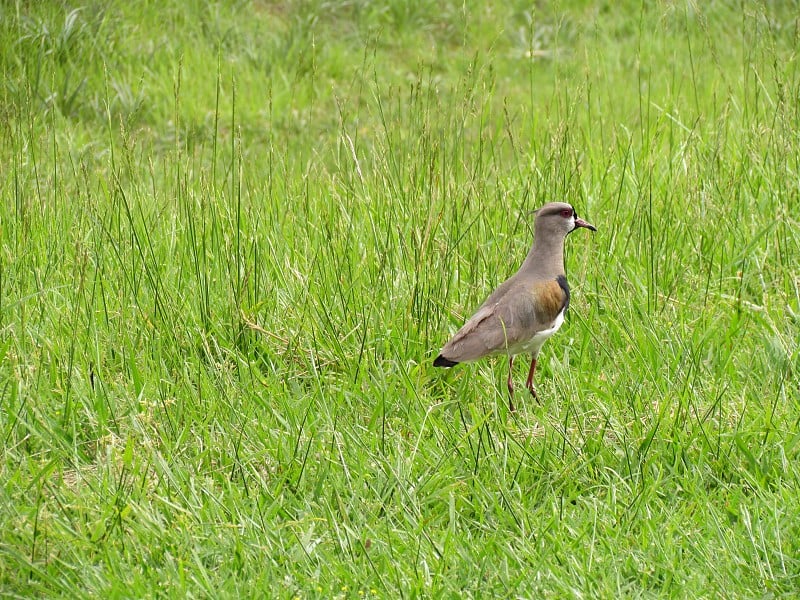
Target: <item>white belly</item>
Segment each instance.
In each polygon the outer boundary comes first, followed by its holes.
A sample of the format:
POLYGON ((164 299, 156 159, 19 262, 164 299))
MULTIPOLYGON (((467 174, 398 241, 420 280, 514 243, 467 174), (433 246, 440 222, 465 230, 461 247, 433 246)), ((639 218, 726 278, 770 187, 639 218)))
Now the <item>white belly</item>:
POLYGON ((537 355, 545 341, 549 338, 560 328, 564 321, 565 315, 565 310, 562 310, 549 328, 538 332, 533 337, 526 341, 518 343, 507 348, 506 353, 513 356, 514 355, 524 353, 530 353, 537 355))

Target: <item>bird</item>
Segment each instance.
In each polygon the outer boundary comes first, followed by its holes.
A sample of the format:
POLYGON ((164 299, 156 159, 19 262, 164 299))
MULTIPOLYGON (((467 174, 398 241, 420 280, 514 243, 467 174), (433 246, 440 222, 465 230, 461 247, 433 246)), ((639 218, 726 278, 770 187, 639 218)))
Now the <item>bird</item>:
POLYGON ((509 366, 507 384, 509 395, 509 411, 514 412, 513 362, 516 355, 529 351, 532 357, 526 385, 533 397, 539 400, 533 382, 538 356, 544 342, 562 326, 570 300, 570 291, 564 267, 564 247, 566 236, 580 227, 596 232, 596 227, 579 217, 572 205, 562 202, 551 202, 534 211, 534 240, 529 252, 517 272, 498 286, 473 315, 447 342, 433 362, 433 366, 449 368, 461 363, 475 361, 488 356, 507 355, 509 366))

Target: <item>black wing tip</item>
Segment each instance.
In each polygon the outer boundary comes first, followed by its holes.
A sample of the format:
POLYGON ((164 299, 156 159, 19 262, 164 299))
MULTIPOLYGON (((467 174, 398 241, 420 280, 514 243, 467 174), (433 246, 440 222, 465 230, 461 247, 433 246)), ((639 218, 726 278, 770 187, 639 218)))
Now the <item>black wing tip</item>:
POLYGON ((438 367, 443 367, 447 368, 452 367, 458 364, 458 361, 453 361, 446 358, 440 354, 433 362, 433 366, 438 367))

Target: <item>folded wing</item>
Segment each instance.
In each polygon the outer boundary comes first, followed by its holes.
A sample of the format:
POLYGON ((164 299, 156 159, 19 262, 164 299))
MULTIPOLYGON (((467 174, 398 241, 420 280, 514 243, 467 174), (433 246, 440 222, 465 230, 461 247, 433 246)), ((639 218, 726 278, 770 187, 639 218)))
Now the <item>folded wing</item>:
POLYGON ((564 277, 557 279, 538 281, 517 281, 504 290, 502 295, 493 294, 447 343, 434 363, 438 366, 451 366, 458 363, 476 360, 493 354, 512 353, 515 347, 532 339, 535 334, 551 327, 558 316, 568 305, 569 293, 564 277))

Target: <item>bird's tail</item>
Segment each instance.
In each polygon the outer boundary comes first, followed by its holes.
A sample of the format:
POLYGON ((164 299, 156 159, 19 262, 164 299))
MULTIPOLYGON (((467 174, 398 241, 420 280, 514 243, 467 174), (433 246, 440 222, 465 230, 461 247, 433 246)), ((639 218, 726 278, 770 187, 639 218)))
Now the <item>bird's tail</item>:
POLYGON ((458 364, 458 361, 453 361, 446 358, 440 354, 433 362, 433 366, 438 367, 443 367, 447 368, 452 367, 458 364))

